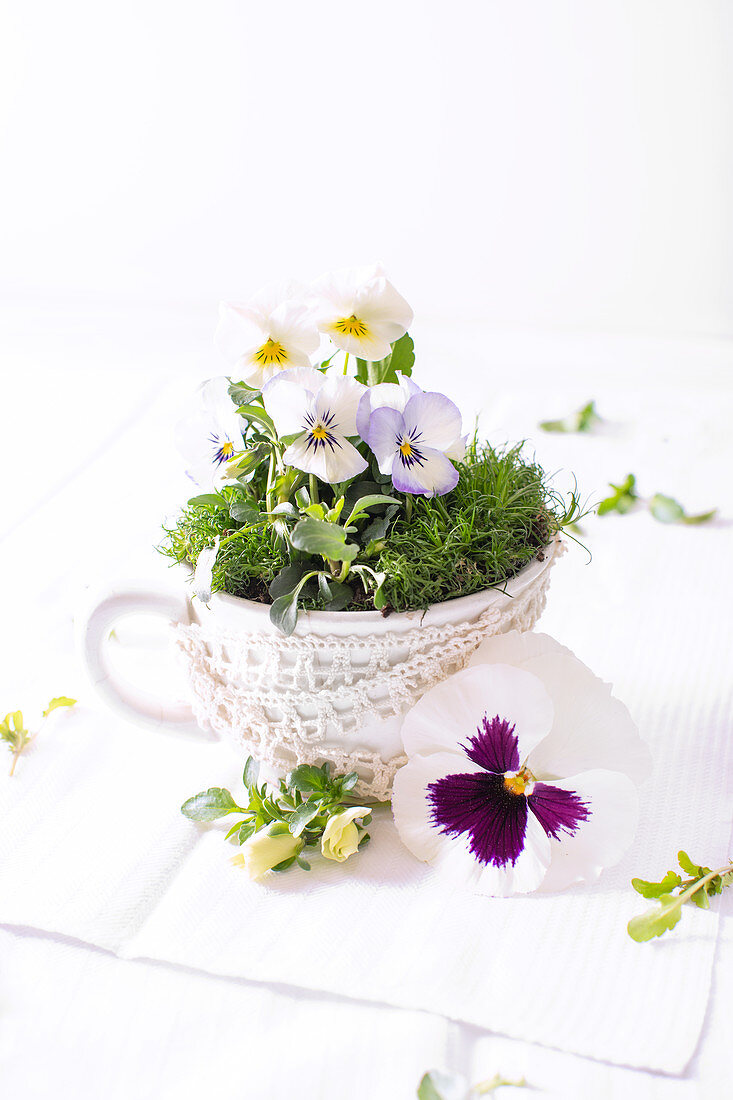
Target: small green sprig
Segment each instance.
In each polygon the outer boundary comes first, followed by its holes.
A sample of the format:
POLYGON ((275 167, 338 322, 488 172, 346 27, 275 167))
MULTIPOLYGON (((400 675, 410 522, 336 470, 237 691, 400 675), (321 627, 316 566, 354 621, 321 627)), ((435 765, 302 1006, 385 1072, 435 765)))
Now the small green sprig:
POLYGON ((460 1075, 446 1073, 433 1069, 422 1077, 417 1092, 418 1100, 469 1100, 474 1097, 488 1095, 503 1087, 524 1088, 530 1087, 524 1077, 517 1079, 509 1079, 498 1073, 491 1078, 468 1088, 465 1078, 460 1075))
POLYGON ((581 408, 561 419, 544 421, 540 422, 540 428, 547 432, 576 433, 586 433, 592 431, 593 427, 602 420, 595 409, 595 402, 591 400, 581 408))
POLYGON ((322 766, 302 765, 294 769, 274 787, 265 782, 258 786, 259 765, 250 755, 244 767, 243 782, 248 796, 247 805, 241 807, 226 788, 210 788, 188 799, 181 807, 181 812, 192 821, 207 823, 230 814, 242 815, 228 831, 225 839, 233 838, 241 846, 258 836, 276 840, 268 846, 273 859, 280 855, 285 857, 265 866, 261 843, 254 878, 266 870, 284 871, 296 864, 306 871, 311 867, 301 854, 304 849, 320 846, 326 858, 342 861, 369 842, 370 837, 365 828, 371 818, 371 808, 362 806, 348 797, 358 781, 357 772, 332 777, 328 762, 322 766), (364 810, 354 820, 354 809, 364 810), (284 838, 291 838, 289 846, 284 838))
POLYGON ((663 523, 682 523, 688 525, 697 525, 708 521, 716 515, 717 509, 693 515, 687 514, 682 506, 675 499, 657 492, 650 498, 643 498, 638 494, 635 474, 630 474, 619 484, 609 483, 614 492, 601 501, 597 509, 599 517, 613 512, 625 514, 632 510, 639 502, 645 503, 654 518, 663 523))
POLYGON ((685 851, 678 852, 678 860, 681 871, 688 877, 684 878, 676 871, 669 871, 658 883, 637 878, 632 879, 632 887, 645 898, 654 899, 659 903, 644 913, 630 920, 627 927, 629 935, 637 942, 644 942, 661 935, 675 927, 681 918, 683 904, 690 902, 706 910, 710 905, 709 899, 733 884, 733 861, 715 870, 701 865, 695 865, 685 851))
POLYGON ((32 733, 25 728, 22 711, 9 712, 0 723, 0 740, 6 743, 13 756, 12 765, 9 774, 13 777, 19 757, 22 753, 38 734, 49 715, 58 708, 74 706, 77 700, 62 696, 51 699, 42 716, 43 720, 36 732, 32 733))

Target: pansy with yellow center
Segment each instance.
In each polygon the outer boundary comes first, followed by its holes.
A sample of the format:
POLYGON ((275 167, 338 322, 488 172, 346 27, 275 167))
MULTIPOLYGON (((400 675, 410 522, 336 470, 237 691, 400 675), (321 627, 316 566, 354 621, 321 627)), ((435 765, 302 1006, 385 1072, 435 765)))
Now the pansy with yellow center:
POLYGON ((439 872, 479 893, 497 896, 563 888, 575 882, 595 880, 603 867, 616 863, 633 840, 638 814, 637 784, 649 773, 649 755, 625 707, 611 695, 611 690, 566 649, 546 635, 514 632, 485 640, 466 668, 430 690, 407 714, 401 731, 409 762, 398 772, 394 782, 393 811, 400 838, 417 857, 434 865, 439 872))
POLYGON ((261 387, 270 379, 280 372, 294 367, 310 365, 310 355, 317 350, 320 340, 310 308, 299 295, 300 288, 294 282, 265 288, 246 303, 225 302, 220 305, 220 320, 215 339, 218 346, 232 366, 232 375, 236 379, 254 387, 261 387))
POLYGON ((382 360, 390 354, 392 344, 404 335, 413 319, 412 309, 389 281, 379 264, 364 268, 346 269, 325 275, 314 284, 313 291, 317 324, 320 331, 328 336, 338 348, 357 357, 371 362, 382 360))
POLYGON ((335 484, 350 479, 367 468, 367 462, 348 438, 356 436, 356 412, 365 387, 352 378, 337 374, 327 375, 314 369, 301 368, 285 372, 270 381, 263 390, 263 400, 267 411, 274 423, 280 438, 298 434, 282 454, 286 464, 315 475, 325 482, 335 484))
POLYGON ((186 474, 201 488, 208 490, 226 480, 226 465, 243 449, 242 430, 242 421, 228 392, 229 380, 223 376, 208 381, 199 388, 194 411, 180 421, 176 428, 176 443, 187 464, 186 474))
POLYGON ((402 492, 428 496, 443 495, 454 489, 460 476, 447 455, 461 454, 464 446, 461 434, 461 414, 455 404, 442 394, 417 392, 408 398, 402 410, 385 404, 370 411, 367 424, 361 414, 359 420, 364 428, 364 437, 377 458, 382 473, 391 475, 394 488, 402 492))

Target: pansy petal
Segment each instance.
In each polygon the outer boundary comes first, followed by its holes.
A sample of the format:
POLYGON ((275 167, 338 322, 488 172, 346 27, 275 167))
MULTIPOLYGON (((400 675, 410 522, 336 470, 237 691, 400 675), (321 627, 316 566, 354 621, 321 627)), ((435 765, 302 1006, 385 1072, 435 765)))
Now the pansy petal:
POLYGON ((466 435, 460 436, 448 447, 444 450, 445 456, 453 461, 462 461, 465 456, 467 448, 467 442, 468 436, 466 435))
POLYGON ((427 392, 417 394, 410 398, 405 407, 404 414, 405 428, 409 436, 414 436, 416 444, 436 449, 442 451, 454 444, 461 431, 461 415, 456 405, 441 393, 427 392))
POLYGON ((331 433, 328 440, 320 440, 315 444, 309 432, 304 432, 284 451, 283 458, 286 463, 305 472, 312 473, 328 484, 336 484, 350 479, 365 470, 369 464, 345 436, 335 433, 331 433))
POLYGON ((398 410, 388 407, 383 407, 374 410, 370 416, 367 442, 377 459, 382 473, 391 473, 393 460, 399 446, 398 442, 403 428, 403 416, 398 410))
POLYGON ((530 814, 527 819, 523 848, 514 864, 508 863, 503 867, 492 864, 481 864, 474 859, 465 838, 455 838, 449 847, 441 847, 434 862, 437 870, 458 888, 470 888, 473 892, 487 896, 504 897, 532 892, 542 885, 551 862, 551 846, 548 838, 535 818, 530 814))
POLYGON ((449 774, 474 772, 478 774, 485 774, 482 768, 454 752, 441 752, 426 756, 416 755, 397 771, 393 786, 392 810, 401 840, 417 858, 431 863, 441 850, 450 847, 451 838, 432 824, 432 806, 428 798, 429 785, 449 774))
POLYGON ((551 839, 552 863, 542 886, 543 891, 561 890, 576 882, 595 881, 603 868, 616 864, 633 842, 638 822, 639 800, 636 786, 629 777, 620 773, 599 769, 595 769, 553 782, 553 786, 576 794, 587 806, 590 812, 587 820, 581 822, 573 835, 563 835, 558 839, 551 839))
POLYGON ((471 656, 468 665, 491 663, 511 664, 520 667, 526 667, 527 662, 535 657, 550 653, 562 653, 569 656, 573 656, 572 652, 548 635, 531 631, 521 631, 514 630, 506 633, 494 635, 485 638, 471 656))
POLYGON ((314 400, 314 393, 293 381, 289 381, 286 376, 295 372, 286 372, 276 377, 265 386, 262 396, 266 411, 272 419, 280 437, 290 435, 303 429, 305 425, 305 417, 314 400))
POLYGON ((358 408, 356 422, 357 431, 362 438, 366 440, 370 416, 372 411, 382 407, 392 408, 401 412, 404 408, 407 401, 411 395, 406 387, 393 383, 379 383, 366 390, 361 397, 358 408))
POLYGON ((547 734, 552 726, 553 710, 549 695, 538 679, 523 671, 503 664, 465 669, 430 689, 405 716, 401 731, 402 740, 408 755, 433 753, 447 750, 454 752, 479 730, 485 716, 491 719, 497 715, 514 725, 519 744, 520 763, 547 734))
POLYGON ((441 451, 420 445, 419 450, 416 446, 409 456, 405 456, 397 449, 392 469, 392 480, 395 489, 415 495, 436 496, 444 495, 454 489, 459 479, 459 473, 441 451))
POLYGON ((554 704, 554 723, 549 736, 532 752, 529 766, 538 779, 574 774, 592 767, 624 772, 637 782, 643 781, 651 771, 651 758, 648 748, 642 740, 626 706, 612 695, 610 686, 602 681, 575 657, 561 653, 547 653, 524 661, 523 667, 543 681, 554 704))
POLYGON ((248 349, 260 346, 266 337, 261 326, 261 318, 258 311, 253 311, 244 304, 229 302, 221 302, 219 309, 219 322, 214 338, 215 344, 226 360, 233 363, 248 349))
POLYGON ((343 318, 337 318, 320 326, 322 331, 326 333, 338 348, 359 358, 372 362, 382 360, 390 354, 391 344, 375 332, 372 328, 365 325, 365 331, 361 334, 344 332, 338 327, 343 318))
POLYGON ((353 378, 342 376, 339 378, 329 377, 317 394, 316 409, 319 417, 332 417, 333 426, 344 436, 353 436, 357 435, 356 413, 366 388, 353 378))

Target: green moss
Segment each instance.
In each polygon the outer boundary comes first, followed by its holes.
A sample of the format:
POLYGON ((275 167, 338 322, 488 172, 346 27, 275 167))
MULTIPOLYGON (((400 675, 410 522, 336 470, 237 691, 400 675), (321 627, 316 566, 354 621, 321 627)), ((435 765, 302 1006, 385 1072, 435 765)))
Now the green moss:
MULTIPOLYGON (((440 498, 411 497, 368 558, 362 553, 357 560, 386 575, 384 589, 389 606, 398 611, 418 609, 506 582, 528 564, 557 531, 580 518, 577 495, 572 494, 567 502, 550 488, 542 468, 522 456, 522 444, 501 450, 474 442, 459 467, 459 483, 452 492, 440 498)), ((222 545, 214 571, 214 590, 270 603, 267 586, 289 559, 283 544, 275 538, 271 527, 245 531, 222 545)), ((168 529, 161 550, 175 561, 194 565, 201 550, 211 544, 217 535, 225 537, 237 529, 226 506, 237 491, 225 488, 221 496, 222 503, 184 509, 174 527, 168 529)), ((358 583, 350 609, 365 609, 374 605, 358 583)), ((302 606, 320 606, 316 591, 302 606)))

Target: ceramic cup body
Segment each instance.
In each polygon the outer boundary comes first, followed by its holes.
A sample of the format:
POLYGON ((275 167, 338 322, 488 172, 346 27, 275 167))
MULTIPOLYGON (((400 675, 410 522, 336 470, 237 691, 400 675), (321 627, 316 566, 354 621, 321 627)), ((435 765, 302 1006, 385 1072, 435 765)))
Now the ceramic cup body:
POLYGON ((561 544, 556 540, 502 589, 490 589, 421 610, 384 616, 379 612, 300 612, 292 638, 286 640, 269 619, 269 606, 220 593, 213 594, 208 607, 190 596, 183 569, 180 586, 167 591, 142 583, 113 586, 93 598, 81 622, 81 649, 94 685, 113 709, 159 729, 190 736, 215 734, 267 760, 281 771, 297 763, 329 759, 336 765, 374 755, 385 761, 397 759, 402 751, 400 732, 403 711, 395 701, 395 688, 411 676, 411 662, 421 665, 422 640, 446 675, 463 665, 455 647, 446 646, 445 666, 441 665, 442 640, 479 623, 487 634, 530 628, 542 610, 549 572, 561 544), (192 703, 173 703, 150 696, 117 676, 106 645, 110 631, 121 616, 152 612, 164 616, 191 643, 187 668, 192 703), (256 710, 251 707, 254 687, 257 691, 256 710), (277 752, 270 751, 272 741, 277 740, 277 752))

